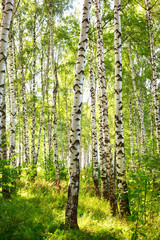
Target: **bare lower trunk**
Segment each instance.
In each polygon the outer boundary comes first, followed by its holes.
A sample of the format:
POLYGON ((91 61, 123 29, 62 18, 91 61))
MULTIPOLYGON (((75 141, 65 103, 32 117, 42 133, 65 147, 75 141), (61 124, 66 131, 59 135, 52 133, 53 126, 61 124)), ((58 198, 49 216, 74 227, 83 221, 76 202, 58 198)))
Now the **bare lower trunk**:
POLYGON ((100 163, 101 179, 101 187, 102 197, 105 199, 109 200, 110 193, 109 189, 108 176, 107 171, 107 167, 106 154, 104 145, 103 130, 102 113, 102 108, 100 100, 99 103, 99 149, 100 163))
POLYGON ((10 186, 9 188, 10 182, 10 169, 5 167, 7 166, 5 165, 9 165, 9 163, 7 157, 7 152, 6 135, 6 106, 5 93, 5 89, 4 87, 3 98, 1 109, 1 114, 2 112, 1 119, 1 135, 2 139, 1 140, 1 146, 4 146, 1 149, 1 153, 0 157, 2 161, 3 158, 2 167, 2 195, 4 199, 7 199, 11 197, 10 190, 10 186))

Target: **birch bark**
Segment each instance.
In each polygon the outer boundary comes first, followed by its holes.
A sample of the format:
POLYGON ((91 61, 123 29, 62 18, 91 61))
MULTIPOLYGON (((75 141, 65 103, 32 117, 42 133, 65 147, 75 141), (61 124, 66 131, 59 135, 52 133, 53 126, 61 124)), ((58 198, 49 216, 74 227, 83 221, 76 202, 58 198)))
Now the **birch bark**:
POLYGON ((114 25, 115 29, 114 30, 114 38, 115 60, 115 124, 116 146, 116 151, 117 173, 117 182, 119 193, 119 200, 120 212, 122 216, 122 217, 126 215, 130 215, 129 202, 128 198, 127 185, 125 178, 125 169, 124 148, 123 129, 122 110, 122 106, 123 108, 122 101, 122 72, 121 51, 121 29, 120 8, 120 0, 114 0, 114 21, 115 19, 114 25))
POLYGON ((144 153, 145 148, 144 146, 146 138, 145 128, 144 123, 144 115, 141 102, 140 101, 138 96, 137 91, 135 80, 135 76, 133 66, 133 62, 132 58, 130 45, 128 43, 128 49, 130 62, 131 74, 132 82, 135 95, 136 100, 136 104, 138 111, 140 119, 141 125, 141 153, 144 153))
POLYGON ((2 170, 2 195, 4 199, 6 199, 10 198, 11 193, 10 192, 10 187, 8 186, 10 181, 9 178, 9 173, 7 168, 5 168, 5 164, 6 165, 10 164, 7 161, 7 155, 6 132, 6 106, 5 91, 5 87, 4 85, 3 93, 3 97, 1 109, 2 116, 1 123, 1 138, 2 136, 1 142, 1 146, 4 146, 1 149, 0 159, 3 159, 2 170))
POLYGON ((150 0, 145 0, 146 9, 147 13, 147 19, 149 30, 149 39, 150 43, 151 59, 152 73, 153 89, 154 105, 155 123, 156 130, 157 148, 157 152, 160 153, 160 127, 159 110, 159 102, 158 95, 157 78, 156 60, 155 58, 154 41, 153 31, 152 24, 152 17, 150 5, 150 0))
POLYGON ((91 0, 84 0, 81 26, 80 39, 78 49, 78 54, 76 66, 76 72, 75 81, 73 89, 74 93, 73 102, 72 121, 71 128, 70 149, 69 156, 69 175, 68 198, 66 211, 65 220, 66 225, 72 228, 78 228, 77 219, 78 196, 79 194, 79 177, 80 171, 79 162, 80 144, 81 122, 81 117, 82 97, 83 85, 85 60, 87 44, 88 32, 89 28, 90 16, 91 0))
POLYGON ((51 60, 52 72, 55 79, 53 90, 52 108, 53 122, 53 140, 54 158, 55 169, 56 179, 56 183, 58 188, 60 188, 60 176, 58 159, 58 155, 57 138, 57 112, 56 108, 57 102, 58 82, 57 69, 55 65, 54 57, 54 53, 53 46, 54 48, 53 41, 53 23, 52 4, 52 0, 50 0, 49 3, 49 15, 50 33, 50 44, 51 56, 51 60))
POLYGON ((32 107, 31 124, 31 133, 32 137, 31 144, 31 158, 33 166, 35 169, 34 175, 36 176, 37 174, 36 166, 37 162, 35 147, 35 123, 36 105, 35 100, 36 102, 36 84, 35 80, 36 74, 36 14, 34 14, 33 27, 33 71, 32 88, 32 107))
POLYGON ((30 150, 29 141, 28 124, 27 108, 26 97, 26 90, 24 74, 23 57, 23 30, 21 28, 21 22, 20 11, 19 13, 19 43, 20 45, 19 50, 20 54, 21 70, 22 88, 22 99, 23 113, 23 117, 24 135, 24 141, 25 159, 25 164, 31 163, 30 162, 30 150))
MULTIPOLYGON (((9 157, 10 159, 15 156, 15 119, 16 115, 15 104, 15 92, 14 81, 13 64, 13 39, 12 28, 11 28, 9 36, 9 75, 10 93, 10 99, 11 103, 10 118, 10 148, 9 157)), ((12 161, 12 165, 16 167, 16 158, 13 158, 12 161)), ((12 22, 13 24, 13 21, 12 22)))
POLYGON ((100 197, 98 175, 98 154, 97 141, 97 137, 96 120, 96 116, 95 93, 95 89, 93 79, 93 63, 92 65, 93 59, 93 52, 91 44, 89 46, 90 53, 89 54, 89 70, 90 88, 91 103, 91 107, 92 129, 92 151, 93 169, 93 178, 95 190, 95 195, 99 197, 100 197))
POLYGON ((99 0, 95 0, 95 10, 97 21, 97 43, 98 69, 100 86, 101 90, 100 95, 101 104, 102 108, 102 116, 103 128, 104 140, 105 148, 107 163, 107 171, 109 176, 108 180, 109 180, 110 200, 111 210, 113 215, 117 214, 116 213, 117 205, 115 191, 115 185, 113 169, 113 165, 111 152, 110 141, 109 133, 108 116, 107 100, 106 89, 105 69, 104 58, 103 45, 102 30, 101 19, 100 6, 100 2, 99 0))
POLYGON ((103 128, 102 113, 102 108, 100 98, 99 100, 99 149, 100 163, 101 179, 101 189, 102 197, 105 199, 109 200, 110 192, 108 178, 107 168, 106 155, 104 144, 103 132, 103 128))
MULTIPOLYGON (((22 166, 22 150, 21 143, 22 145, 21 129, 20 114, 20 110, 19 95, 19 91, 18 84, 17 82, 16 89, 16 96, 15 94, 16 100, 17 115, 18 121, 18 148, 19 162, 19 166, 22 166)), ((15 79, 18 80, 17 64, 16 58, 15 43, 16 42, 12 42, 14 43, 14 58, 15 74, 15 79)))
POLYGON ((135 165, 134 156, 133 141, 133 131, 132 116, 132 98, 130 98, 129 105, 129 113, 130 117, 129 118, 130 132, 130 150, 132 163, 133 167, 132 165, 131 170, 135 171, 135 165))
MULTIPOLYGON (((3 159, 6 163, 7 159, 7 155, 6 134, 6 113, 5 94, 5 79, 4 81, 5 75, 6 66, 7 50, 7 46, 9 34, 9 32, 11 20, 13 8, 13 0, 8 0, 4 1, 4 0, 2 2, 2 13, 1 17, 0 34, 0 160, 2 160, 3 159)), ((2 164, 3 169, 2 172, 2 181, 4 184, 7 183, 8 179, 8 174, 5 170, 4 165, 6 164, 2 164)), ((2 189, 2 194, 4 198, 9 198, 10 196, 9 189, 3 186, 2 189)))
POLYGON ((13 0, 5 0, 7 1, 2 1, 2 14, 1 18, 0 35, 0 143, 2 135, 1 132, 2 124, 1 126, 2 116, 2 105, 3 101, 4 83, 5 85, 4 80, 6 67, 7 49, 7 44, 9 35, 9 31, 10 27, 11 19, 13 8, 13 0))

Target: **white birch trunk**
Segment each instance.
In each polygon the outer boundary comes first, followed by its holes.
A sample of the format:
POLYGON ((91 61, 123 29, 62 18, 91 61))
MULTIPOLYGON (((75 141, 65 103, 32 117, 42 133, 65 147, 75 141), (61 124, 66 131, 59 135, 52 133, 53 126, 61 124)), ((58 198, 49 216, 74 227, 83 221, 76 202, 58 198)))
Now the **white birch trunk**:
POLYGON ((141 126, 141 153, 144 153, 145 148, 144 143, 145 145, 146 136, 144 122, 144 115, 141 102, 140 101, 138 96, 137 91, 135 80, 135 76, 133 66, 133 62, 131 52, 130 46, 128 43, 128 49, 130 62, 131 74, 133 87, 135 95, 136 103, 136 104, 140 118, 141 126))
POLYGON ((23 33, 21 27, 21 21, 20 12, 19 14, 19 43, 20 45, 19 50, 20 54, 21 70, 22 89, 22 99, 23 113, 23 117, 24 135, 24 140, 25 158, 25 164, 26 164, 30 163, 30 151, 29 140, 28 123, 27 109, 26 96, 26 90, 24 74, 23 57, 23 42, 22 35, 23 33))
POLYGON ((104 144, 103 129, 102 112, 102 108, 100 98, 99 101, 99 151, 100 163, 101 179, 101 193, 103 198, 109 200, 110 193, 109 188, 108 176, 107 169, 106 154, 104 144))
POLYGON ((76 66, 76 72, 75 81, 73 89, 74 93, 73 102, 72 121, 71 128, 70 149, 69 156, 70 157, 69 162, 69 175, 68 198, 66 211, 65 220, 66 225, 72 228, 78 228, 77 219, 78 196, 79 194, 79 177, 80 171, 79 162, 80 146, 81 124, 81 117, 82 97, 83 85, 85 60, 87 44, 88 32, 89 28, 90 16, 91 0, 84 0, 82 18, 81 26, 80 39, 78 49, 78 54, 76 66))
POLYGON ((153 31, 152 26, 152 17, 150 5, 150 0, 145 0, 146 9, 147 13, 147 19, 149 30, 149 36, 151 56, 152 73, 153 89, 154 105, 155 123, 156 130, 157 148, 157 152, 160 153, 160 127, 159 110, 159 102, 158 95, 157 78, 156 62, 155 58, 154 41, 153 31))
POLYGON ((10 100, 11 104, 10 117, 10 148, 9 157, 10 159, 13 158, 12 161, 12 165, 16 167, 17 164, 16 163, 15 152, 15 120, 16 116, 15 103, 15 92, 14 81, 13 64, 13 43, 12 36, 13 38, 12 32, 12 28, 10 32, 9 43, 9 75, 10 93, 10 100))
MULTIPOLYGON (((37 163, 37 159, 35 149, 35 116, 36 112, 35 108, 36 102, 35 104, 36 92, 36 84, 35 80, 36 74, 36 14, 34 15, 33 26, 33 71, 32 94, 32 107, 31 124, 31 133, 32 137, 31 142, 31 158, 33 166, 33 168, 36 168, 37 163)), ((35 170, 35 175, 37 175, 37 173, 35 170)))
POLYGON ((115 19, 114 26, 114 38, 115 60, 115 124, 116 146, 116 152, 117 174, 117 182, 119 193, 119 199, 120 211, 122 216, 130 214, 128 196, 127 188, 127 184, 125 178, 125 169, 124 148, 123 127, 122 110, 122 106, 123 108, 122 101, 122 72, 121 51, 121 29, 120 8, 120 0, 114 0, 114 21, 115 19))
POLYGON ((133 166, 131 168, 132 171, 135 171, 135 165, 134 156, 133 141, 133 131, 132 116, 132 99, 130 99, 129 106, 129 115, 130 115, 129 119, 130 131, 130 149, 132 164, 133 166))
POLYGON ((58 82, 57 69, 55 65, 54 58, 54 53, 53 46, 54 48, 53 41, 53 23, 52 4, 52 0, 49 0, 49 15, 50 33, 50 42, 51 60, 52 72, 55 79, 53 90, 52 108, 53 122, 53 141, 54 159, 55 169, 56 181, 57 187, 60 188, 60 176, 58 158, 58 154, 57 137, 57 118, 56 101, 58 89, 58 82))
POLYGON ((108 116, 107 100, 106 89, 105 69, 104 58, 103 45, 102 30, 101 19, 100 6, 100 2, 99 0, 95 0, 95 10, 97 21, 97 48, 98 64, 98 68, 100 87, 101 89, 100 96, 102 111, 102 115, 104 140, 105 148, 107 163, 107 171, 109 176, 108 180, 109 180, 110 200, 111 210, 113 215, 117 214, 116 213, 117 205, 116 201, 115 188, 115 184, 113 170, 113 165, 111 152, 110 141, 109 133, 108 116))
POLYGON ((97 140, 97 136, 96 121, 96 117, 95 92, 95 86, 93 80, 93 68, 92 64, 93 58, 92 46, 90 44, 89 47, 89 51, 90 49, 89 58, 89 72, 90 86, 91 104, 91 109, 92 133, 92 151, 93 169, 93 179, 94 183, 95 191, 96 196, 100 197, 99 187, 98 174, 98 155, 97 140))
MULTIPOLYGON (((18 152, 19 166, 22 166, 22 150, 21 143, 22 145, 21 129, 20 114, 20 110, 19 95, 18 83, 17 82, 16 91, 16 106, 17 110, 18 126, 18 152)), ((14 58, 15 74, 15 78, 17 81, 18 77, 17 68, 16 53, 15 48, 15 44, 13 41, 14 45, 14 58)))
POLYGON ((5 85, 4 80, 6 67, 7 49, 7 44, 9 35, 9 31, 10 27, 11 19, 13 8, 13 0, 5 0, 7 1, 2 1, 2 14, 1 18, 0 35, 0 144, 2 135, 1 133, 2 123, 1 125, 2 117, 2 105, 3 101, 4 83, 5 85))

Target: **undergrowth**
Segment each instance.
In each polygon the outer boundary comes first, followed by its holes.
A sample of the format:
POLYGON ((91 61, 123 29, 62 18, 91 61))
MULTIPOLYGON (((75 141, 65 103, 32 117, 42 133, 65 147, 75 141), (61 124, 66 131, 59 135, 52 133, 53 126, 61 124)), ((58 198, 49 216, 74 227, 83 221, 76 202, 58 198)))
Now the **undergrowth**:
POLYGON ((81 183, 79 199, 78 218, 79 230, 68 229, 65 225, 65 211, 67 199, 67 187, 68 183, 65 179, 61 181, 61 189, 60 193, 57 192, 55 183, 50 181, 46 181, 44 175, 43 170, 40 170, 34 183, 27 180, 27 175, 23 172, 20 179, 17 183, 17 194, 10 199, 3 199, 0 195, 0 240, 39 240, 43 239, 54 240, 101 240, 114 239, 112 240, 147 239, 159 240, 159 235, 157 235, 158 230, 158 216, 156 221, 147 224, 145 230, 145 235, 141 234, 138 238, 134 237, 135 227, 134 221, 121 219, 117 216, 113 218, 110 213, 110 205, 105 201, 94 197, 94 190, 90 175, 90 171, 82 172, 81 177, 81 183))

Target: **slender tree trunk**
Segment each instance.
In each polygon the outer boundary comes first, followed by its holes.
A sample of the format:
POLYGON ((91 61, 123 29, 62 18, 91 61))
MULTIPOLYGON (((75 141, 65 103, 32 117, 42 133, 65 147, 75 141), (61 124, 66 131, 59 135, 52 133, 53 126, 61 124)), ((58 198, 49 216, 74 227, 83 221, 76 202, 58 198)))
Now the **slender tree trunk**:
MULTIPOLYGON (((52 107, 53 123, 53 140, 54 156, 55 171, 56 175, 56 184, 59 189, 60 185, 60 174, 59 170, 58 155, 57 137, 57 118, 56 103, 56 99, 58 88, 58 81, 56 81, 56 85, 54 86, 53 93, 53 103, 52 107)), ((57 72, 55 73, 56 75, 56 79, 58 80, 57 76, 57 72)), ((56 69, 55 70, 56 72, 56 69)))
MULTIPOLYGON (((15 92, 14 81, 13 64, 13 49, 12 51, 13 46, 13 42, 12 37, 13 39, 12 29, 10 30, 9 43, 9 75, 10 93, 11 107, 10 114, 11 112, 10 125, 10 148, 9 157, 10 159, 13 158, 12 161, 12 165, 16 167, 16 158, 14 157, 15 155, 15 119, 16 115, 15 106, 15 92)), ((13 24, 13 21, 12 22, 13 24)))
POLYGON ((133 167, 132 165, 131 170, 133 170, 134 172, 135 168, 134 154, 133 143, 133 131, 132 116, 132 99, 131 97, 129 104, 129 112, 130 116, 129 120, 130 130, 130 150, 132 163, 133 167))
POLYGON ((93 59, 92 55, 93 55, 92 51, 92 47, 90 44, 89 49, 90 49, 89 58, 89 73, 90 85, 91 103, 91 109, 92 127, 92 150, 93 168, 93 179, 94 183, 95 191, 96 196, 100 197, 99 186, 98 169, 98 155, 97 140, 97 136, 96 121, 96 117, 95 94, 95 90, 93 80, 93 68, 92 63, 93 59))
POLYGON ((136 113, 135 104, 135 100, 133 100, 132 103, 133 107, 134 119, 134 130, 135 134, 136 146, 136 152, 139 156, 139 145, 138 134, 137 131, 138 133, 137 127, 137 123, 138 125, 137 120, 136 113))
POLYGON ((115 185, 113 169, 113 165, 111 152, 110 141, 109 132, 108 117, 107 98, 106 91, 105 72, 104 56, 103 47, 102 28, 101 21, 100 6, 100 2, 99 0, 95 0, 95 9, 97 21, 97 44, 98 50, 97 48, 98 64, 98 69, 100 86, 101 90, 100 95, 101 104, 102 108, 102 114, 104 141, 106 154, 107 164, 107 172, 109 173, 109 177, 110 197, 110 202, 112 214, 115 215, 116 213, 117 205, 115 191, 115 185))
MULTIPOLYGON (((100 97, 100 93, 101 89, 99 84, 98 90, 99 114, 99 154, 100 160, 101 184, 101 193, 103 198, 109 200, 110 192, 108 179, 107 166, 106 155, 104 142, 103 133, 103 128, 102 113, 102 109, 100 97)), ((95 85, 97 82, 97 69, 96 54, 95 57, 95 85)))
POLYGON ((108 176, 107 169, 106 154, 104 145, 103 130, 102 113, 102 109, 101 102, 99 99, 99 149, 100 163, 101 179, 101 187, 102 197, 105 199, 109 200, 110 193, 109 188, 108 176))
POLYGON ((154 153, 154 115, 153 110, 154 108, 152 98, 152 83, 151 81, 150 90, 150 99, 151 97, 150 106, 150 115, 151 121, 150 119, 151 123, 151 134, 150 132, 151 138, 151 145, 153 153, 154 153))
MULTIPOLYGON (((46 78, 48 74, 48 66, 49 68, 48 57, 47 60, 47 67, 45 76, 43 73, 45 71, 43 70, 44 60, 44 51, 43 46, 42 44, 42 49, 41 66, 41 84, 42 100, 42 107, 40 117, 40 122, 38 138, 37 150, 36 157, 36 165, 38 161, 40 147, 41 139, 41 135, 42 127, 44 127, 43 124, 45 117, 44 112, 44 108, 45 94, 46 78)), ((44 145, 45 151, 44 164, 46 170, 46 145, 44 145)))
POLYGON ((20 109, 19 96, 20 92, 19 94, 18 81, 17 65, 16 57, 15 44, 13 41, 14 45, 14 57, 15 73, 15 78, 17 83, 16 86, 16 104, 17 102, 16 106, 17 110, 18 128, 18 150, 19 158, 18 156, 19 160, 19 166, 22 166, 22 148, 21 146, 22 142, 21 144, 22 139, 21 134, 21 129, 20 114, 20 109))
MULTIPOLYGON (((13 0, 8 0, 4 1, 2 0, 2 13, 1 17, 0 36, 0 154, 0 159, 2 166, 2 182, 5 184, 9 183, 8 182, 8 174, 5 170, 5 166, 7 163, 7 154, 6 135, 6 115, 5 94, 5 82, 4 80, 6 67, 7 49, 8 38, 9 36, 9 32, 11 20, 13 8, 13 0), (2 158, 5 162, 4 165, 2 162, 2 158)), ((9 198, 10 196, 9 190, 7 186, 2 186, 2 194, 4 198, 9 198)))
MULTIPOLYGON (((47 161, 46 146, 46 128, 45 119, 45 115, 44 113, 43 120, 43 146, 44 158, 44 162, 45 170, 47 170, 47 161)), ((45 90, 47 87, 47 83, 46 85, 47 81, 49 68, 49 57, 50 47, 48 44, 48 50, 47 59, 47 63, 45 75, 44 80, 44 85, 45 89, 44 90, 43 88, 42 94, 43 94, 42 98, 43 100, 43 104, 45 101, 45 92, 46 92, 45 90)), ((48 104, 48 96, 47 98, 47 106, 48 104)), ((48 135, 48 139, 49 141, 49 137, 48 135)))
POLYGON ((58 106, 59 112, 58 113, 60 128, 60 136, 61 150, 61 156, 60 154, 61 158, 61 160, 62 162, 64 158, 63 147, 63 139, 62 124, 62 120, 60 120, 64 118, 63 117, 61 114, 61 110, 60 107, 61 109, 60 103, 60 99, 58 94, 58 106))
POLYGON ((156 62, 155 58, 154 41, 153 31, 152 26, 152 17, 150 5, 150 0, 145 0, 147 15, 147 19, 149 30, 149 39, 150 43, 151 59, 152 73, 153 85, 153 89, 154 105, 155 123, 156 130, 157 148, 157 152, 160 153, 160 127, 159 110, 159 102, 158 95, 157 78, 156 62))
POLYGON ((35 148, 35 123, 36 105, 36 80, 35 82, 36 74, 36 14, 34 15, 33 26, 33 71, 32 94, 32 107, 31 124, 31 134, 32 138, 31 143, 31 158, 33 166, 34 171, 34 175, 33 179, 37 174, 36 166, 37 164, 37 160, 35 148))
POLYGON ((131 72, 132 82, 134 90, 136 100, 136 104, 140 118, 141 126, 141 153, 144 153, 145 147, 144 149, 144 145, 146 138, 145 128, 144 123, 144 115, 141 102, 140 101, 138 96, 137 91, 135 80, 135 78, 133 66, 133 62, 131 52, 130 46, 128 43, 128 48, 130 63, 131 72))
POLYGON ((52 106, 53 124, 53 140, 54 158, 55 169, 56 179, 56 184, 59 189, 60 187, 60 174, 59 170, 58 155, 57 138, 57 118, 56 101, 58 89, 58 82, 57 69, 55 65, 54 59, 53 40, 53 23, 52 4, 52 0, 49 0, 49 17, 50 31, 50 35, 51 59, 52 70, 55 80, 53 90, 53 97, 52 106))
POLYGON ((9 35, 9 31, 10 27, 12 13, 13 7, 13 0, 5 0, 7 1, 2 1, 2 13, 1 17, 0 36, 0 142, 1 140, 1 131, 2 125, 1 127, 2 115, 2 105, 3 101, 4 83, 4 79, 6 67, 7 49, 7 44, 9 35))
POLYGON ((68 96, 67 92, 66 79, 66 72, 65 74, 65 94, 66 108, 66 127, 67 133, 68 147, 68 152, 69 152, 70 138, 70 132, 69 125, 68 110, 68 101, 67 96, 68 96))
POLYGON ((49 153, 48 154, 49 164, 50 164, 52 156, 52 150, 53 152, 52 147, 52 123, 50 111, 49 108, 50 110, 49 98, 49 94, 48 90, 49 92, 48 87, 49 89, 48 84, 47 82, 46 87, 46 93, 47 101, 48 117, 48 122, 47 126, 48 130, 47 128, 48 132, 48 149, 49 153))
POLYGON ((23 114, 23 118, 24 136, 24 140, 25 158, 25 164, 31 163, 30 162, 30 152, 29 141, 28 124, 27 108, 26 97, 26 90, 24 74, 23 57, 23 42, 22 35, 23 33, 21 27, 21 23, 20 12, 19 14, 19 41, 20 47, 19 51, 20 53, 21 71, 22 89, 22 98, 23 114))
POLYGON ((9 183, 10 185, 10 180, 9 178, 10 172, 9 168, 4 167, 9 164, 7 157, 7 153, 6 134, 6 105, 5 92, 5 88, 4 86, 3 95, 3 100, 1 108, 2 108, 1 111, 2 115, 1 116, 1 150, 1 154, 0 158, 3 159, 2 168, 2 195, 4 199, 9 199, 11 197, 9 183))
POLYGON ((89 28, 90 16, 91 0, 84 0, 82 18, 80 37, 76 67, 76 72, 75 81, 73 89, 74 90, 73 105, 72 118, 71 131, 70 148, 69 171, 69 175, 68 198, 65 219, 65 224, 71 228, 78 228, 77 219, 78 196, 79 194, 79 177, 80 173, 79 164, 80 143, 81 125, 81 117, 82 97, 83 85, 85 60, 87 44, 88 32, 89 28))
POLYGON ((115 122, 116 144, 116 151, 117 173, 117 182, 119 193, 119 202, 120 210, 122 217, 126 215, 130 215, 129 203, 128 196, 127 184, 125 178, 125 169, 124 148, 123 129, 122 110, 122 106, 123 108, 122 101, 122 73, 121 52, 121 30, 120 9, 120 0, 114 0, 114 18, 115 22, 114 25, 115 27, 114 31, 114 35, 115 63, 115 122))

